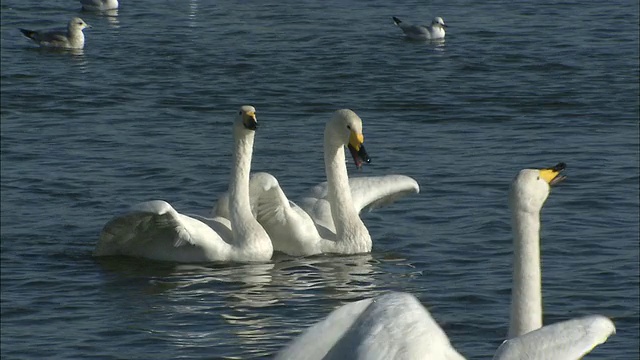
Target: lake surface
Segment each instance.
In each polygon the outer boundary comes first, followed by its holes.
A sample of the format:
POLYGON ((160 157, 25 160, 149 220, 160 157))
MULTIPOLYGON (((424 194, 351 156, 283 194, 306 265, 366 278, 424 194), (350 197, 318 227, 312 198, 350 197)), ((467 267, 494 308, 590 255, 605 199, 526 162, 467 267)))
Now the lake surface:
POLYGON ((508 185, 519 169, 548 167, 566 161, 568 179, 551 193, 542 214, 544 324, 597 312, 613 318, 618 333, 592 352, 587 359, 637 359, 639 355, 639 203, 638 2, 517 1, 465 2, 371 1, 123 1, 117 14, 83 13, 76 1, 3 0, 1 6, 1 359, 161 359, 268 358, 302 330, 342 304, 396 290, 415 294, 444 328, 456 348, 470 359, 490 358, 507 333, 511 271, 511 235, 507 199, 508 185), (123 258, 95 259, 91 255, 103 224, 136 202, 164 198, 181 212, 206 213, 228 184, 231 154, 231 121, 241 104, 255 105, 261 125, 256 134, 253 169, 273 173, 292 200, 323 179, 322 129, 334 110, 350 107, 362 117, 367 149, 373 162, 359 172, 349 163, 351 176, 403 174, 416 178, 422 191, 363 216, 375 243, 371 255, 293 258, 277 254, 266 264, 173 264, 123 258), (86 30, 86 49, 76 53, 39 50, 16 29, 64 26, 72 16, 80 16, 94 28, 86 30), (441 15, 449 26, 445 43, 407 42, 390 17, 426 24, 441 15))

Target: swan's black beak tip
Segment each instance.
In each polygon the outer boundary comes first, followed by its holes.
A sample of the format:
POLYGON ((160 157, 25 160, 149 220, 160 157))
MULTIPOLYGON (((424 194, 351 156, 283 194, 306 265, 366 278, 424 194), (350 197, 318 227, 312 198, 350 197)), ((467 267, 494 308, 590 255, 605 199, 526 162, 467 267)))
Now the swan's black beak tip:
POLYGON ((255 131, 256 130, 258 126, 257 119, 254 117, 250 117, 243 122, 244 126, 246 129, 255 131))
POLYGON ((360 169, 364 163, 370 163, 371 159, 365 149, 364 145, 360 145, 359 149, 355 151, 355 148, 350 145, 348 147, 352 156, 357 169, 360 169))

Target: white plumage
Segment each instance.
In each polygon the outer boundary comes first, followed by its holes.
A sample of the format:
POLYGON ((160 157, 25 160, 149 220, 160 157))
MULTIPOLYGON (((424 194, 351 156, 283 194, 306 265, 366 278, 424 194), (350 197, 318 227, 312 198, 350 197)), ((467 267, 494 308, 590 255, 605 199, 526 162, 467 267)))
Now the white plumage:
POLYGON ((267 234, 252 215, 249 202, 249 176, 256 125, 255 109, 251 106, 243 106, 240 110, 233 127, 235 140, 232 171, 229 188, 229 216, 225 218, 206 218, 194 215, 189 216, 178 213, 169 203, 159 200, 144 202, 133 207, 130 212, 112 219, 104 227, 94 252, 94 256, 123 255, 168 261, 185 262, 225 261, 243 262, 269 261, 273 252, 273 246, 267 234))
MULTIPOLYGON (((276 178, 267 173, 258 173, 253 175, 250 182, 250 194, 252 210, 258 221, 265 228, 273 243, 274 249, 295 256, 303 256, 324 253, 354 254, 370 252, 372 247, 371 236, 359 216, 361 210, 381 206, 406 194, 419 192, 419 186, 415 180, 407 176, 395 175, 376 177, 348 178, 344 146, 348 147, 358 167, 369 160, 363 145, 362 120, 353 111, 345 109, 336 111, 326 126, 324 138, 324 154, 327 182, 318 185, 300 202, 300 206, 288 200, 276 178)), ((213 210, 213 216, 228 217, 228 197, 225 195, 219 199, 213 210)))
MULTIPOLYGON (((290 343, 276 355, 275 360, 338 360, 342 359, 359 360, 461 360, 465 359, 451 344, 446 334, 414 295, 406 293, 393 292, 373 298, 367 299, 340 306, 325 318, 307 329, 290 343)), ((504 342, 495 353, 493 360, 578 360, 615 333, 615 327, 609 318, 598 315, 592 315, 557 323, 504 342)))
POLYGON ((80 0, 83 9, 89 11, 98 11, 113 10, 118 9, 119 5, 118 0, 80 0))
MULTIPOLYGON (((581 358, 616 331, 612 321, 601 315, 586 316, 542 327, 542 318, 539 252, 535 254, 539 240, 539 213, 549 193, 550 186, 564 179, 560 173, 566 166, 561 163, 554 167, 540 170, 528 169, 522 170, 511 183, 510 200, 514 232, 514 277, 509 341, 505 341, 495 354, 495 360, 569 360, 581 358)), ((390 293, 371 299, 366 299, 340 307, 323 320, 308 329, 278 354, 277 359, 324 359, 376 360, 381 359, 410 360, 426 359, 435 360, 464 359, 451 345, 447 336, 427 311, 413 295, 402 293, 390 293)))

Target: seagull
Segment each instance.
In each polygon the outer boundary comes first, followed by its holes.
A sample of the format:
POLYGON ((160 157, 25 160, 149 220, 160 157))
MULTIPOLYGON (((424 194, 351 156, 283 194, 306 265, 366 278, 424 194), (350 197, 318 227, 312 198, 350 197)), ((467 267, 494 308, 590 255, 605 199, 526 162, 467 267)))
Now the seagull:
POLYGON ((394 16, 393 19, 396 26, 400 27, 406 36, 411 39, 416 40, 429 40, 444 39, 445 35, 445 29, 447 26, 444 21, 441 17, 435 17, 432 22, 430 26, 415 25, 409 24, 400 20, 400 19, 394 16))
POLYGON ((92 11, 96 11, 113 10, 118 9, 119 4, 117 0, 80 0, 83 10, 92 11))
POLYGON ((66 29, 55 29, 36 31, 19 28, 22 34, 42 47, 65 49, 82 49, 84 46, 84 35, 82 30, 86 28, 91 28, 91 26, 89 25, 80 18, 76 17, 70 20, 66 29))

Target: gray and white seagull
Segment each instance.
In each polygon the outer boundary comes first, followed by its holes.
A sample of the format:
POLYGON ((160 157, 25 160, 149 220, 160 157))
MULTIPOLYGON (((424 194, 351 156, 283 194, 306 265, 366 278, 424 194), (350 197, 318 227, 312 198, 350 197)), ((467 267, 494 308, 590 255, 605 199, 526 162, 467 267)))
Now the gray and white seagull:
POLYGON ((435 17, 430 26, 414 25, 402 21, 398 18, 394 16, 393 18, 395 25, 402 29, 407 38, 414 40, 431 40, 444 39, 445 35, 445 29, 447 26, 441 17, 435 17))
POLYGON ((38 31, 23 29, 19 29, 23 35, 30 39, 42 47, 65 49, 81 49, 84 47, 85 37, 84 39, 83 29, 92 27, 78 17, 75 17, 69 21, 67 28, 43 30, 38 31))

